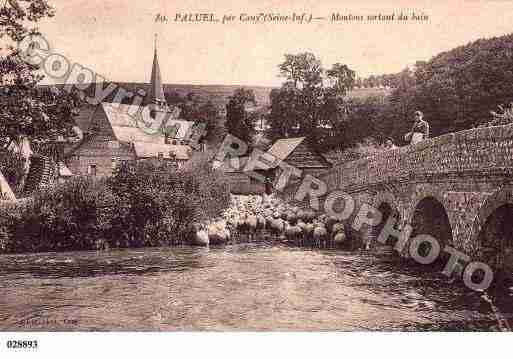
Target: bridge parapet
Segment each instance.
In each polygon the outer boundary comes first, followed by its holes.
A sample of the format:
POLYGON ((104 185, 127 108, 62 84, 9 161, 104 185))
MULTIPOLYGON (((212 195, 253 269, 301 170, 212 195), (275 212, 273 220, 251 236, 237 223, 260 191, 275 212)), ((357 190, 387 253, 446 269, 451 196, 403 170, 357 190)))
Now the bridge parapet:
POLYGON ((343 189, 352 186, 364 186, 376 183, 390 182, 416 176, 431 175, 441 175, 451 173, 461 173, 471 171, 501 171, 513 169, 513 125, 507 125, 467 130, 454 133, 447 134, 420 142, 420 143, 382 152, 369 157, 336 166, 324 175, 323 179, 331 190, 337 188, 343 189))

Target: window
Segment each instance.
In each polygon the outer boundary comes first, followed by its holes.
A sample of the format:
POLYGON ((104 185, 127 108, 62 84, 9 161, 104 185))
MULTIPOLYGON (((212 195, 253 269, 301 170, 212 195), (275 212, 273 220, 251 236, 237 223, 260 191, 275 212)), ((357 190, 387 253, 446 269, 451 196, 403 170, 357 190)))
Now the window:
POLYGON ((162 161, 164 157, 164 153, 162 152, 158 152, 158 160, 161 161, 162 161))
POLYGON ((92 176, 96 176, 97 174, 97 165, 95 164, 90 164, 88 168, 88 174, 92 176))

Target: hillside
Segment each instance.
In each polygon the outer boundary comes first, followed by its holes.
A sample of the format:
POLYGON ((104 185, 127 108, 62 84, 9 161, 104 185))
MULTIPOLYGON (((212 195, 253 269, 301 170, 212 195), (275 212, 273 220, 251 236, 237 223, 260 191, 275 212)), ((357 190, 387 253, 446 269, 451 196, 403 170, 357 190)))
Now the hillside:
MULTIPOLYGON (((211 101, 218 107, 224 107, 228 101, 228 97, 232 95, 235 90, 242 87, 253 90, 257 101, 258 107, 270 105, 269 94, 273 87, 259 86, 216 85, 200 85, 178 84, 164 84, 164 92, 168 95, 175 93, 183 97, 190 93, 194 93, 202 102, 211 101)), ((349 97, 354 98, 365 98, 371 96, 379 96, 388 95, 390 90, 382 88, 357 88, 349 93, 349 97)), ((140 89, 148 91, 150 84, 122 82, 117 82, 116 84, 128 91, 135 92, 140 89)), ((94 90, 94 86, 90 86, 86 91, 87 96, 91 96, 94 90)), ((105 101, 109 102, 113 101, 115 92, 107 97, 105 101)), ((43 85, 40 87, 48 87, 48 85, 43 85)), ((63 87, 60 83, 57 87, 63 87)))
MULTIPOLYGON (((224 107, 228 101, 228 97, 238 88, 244 88, 253 90, 259 106, 264 106, 269 105, 269 94, 273 87, 255 86, 218 85, 200 85, 178 84, 164 84, 164 93, 168 96, 174 93, 184 97, 190 93, 194 93, 198 99, 202 102, 212 101, 217 107, 224 107)), ((121 82, 112 82, 129 92, 135 93, 141 89, 149 93, 149 84, 145 83, 121 82)), ((87 96, 93 96, 95 89, 94 83, 85 90, 87 96)), ((109 102, 113 101, 116 91, 113 91, 104 101, 109 102)), ((58 83, 57 87, 61 89, 64 85, 58 83)), ((50 85, 42 85, 39 87, 50 87, 50 85)))
MULTIPOLYGON (((270 105, 269 97, 272 87, 256 86, 217 85, 199 85, 177 84, 164 84, 164 91, 167 97, 172 97, 172 94, 177 94, 181 97, 185 97, 190 93, 194 93, 197 99, 201 102, 212 101, 217 108, 224 109, 228 101, 228 97, 231 96, 236 89, 242 87, 253 90, 257 101, 257 107, 262 108, 270 105)), ((349 98, 365 98, 371 96, 388 96, 389 90, 381 88, 362 88, 360 89, 355 89, 349 93, 349 98)), ((94 110, 94 106, 84 106, 76 119, 78 125, 84 129, 88 128, 90 118, 94 110)), ((142 89, 148 92, 149 84, 118 82, 117 85, 128 91, 135 93, 137 90, 142 89)), ((91 86, 85 91, 88 96, 93 96, 95 86, 91 86)), ((113 102, 116 92, 114 91, 103 101, 113 102)), ((64 86, 60 84, 56 87, 62 88, 64 86)), ((42 85, 41 88, 48 87, 48 85, 42 85)))

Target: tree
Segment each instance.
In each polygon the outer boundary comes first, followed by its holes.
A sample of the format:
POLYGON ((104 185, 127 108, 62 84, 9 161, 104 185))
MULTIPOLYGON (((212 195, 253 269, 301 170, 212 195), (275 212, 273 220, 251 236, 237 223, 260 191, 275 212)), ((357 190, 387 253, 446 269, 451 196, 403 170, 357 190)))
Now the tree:
POLYGON ((332 68, 327 71, 327 78, 333 83, 332 88, 336 91, 337 95, 341 96, 345 96, 349 90, 353 89, 356 83, 356 73, 352 70, 345 64, 335 63, 332 68))
POLYGON ((0 150, 5 151, 13 143, 19 143, 23 138, 27 138, 36 145, 55 140, 62 136, 66 137, 70 135, 74 122, 73 116, 79 103, 79 99, 76 93, 68 93, 39 88, 38 83, 45 77, 38 73, 39 68, 24 61, 23 54, 12 45, 22 41, 27 37, 40 35, 38 28, 28 28, 43 19, 54 15, 54 9, 44 0, 8 0, 0 10, 0 38, 10 44, 7 55, 0 57, 0 82, 3 86, 0 90, 0 105, 2 109, 0 113, 0 150))
POLYGON ((210 143, 215 143, 219 141, 223 138, 224 133, 226 132, 222 123, 222 119, 220 115, 217 107, 209 100, 204 104, 200 106, 199 111, 199 115, 197 118, 198 122, 206 124, 206 133, 205 140, 210 143))
POLYGON ((226 107, 227 111, 225 127, 228 133, 244 141, 248 144, 252 144, 253 138, 255 133, 253 117, 246 111, 246 105, 251 104, 255 105, 257 104, 254 92, 250 89, 238 88, 233 95, 229 97, 226 107))
POLYGON ((346 99, 347 93, 354 88, 356 81, 356 73, 346 65, 339 63, 334 64, 330 69, 325 70, 320 60, 310 53, 302 53, 295 55, 287 54, 283 63, 279 64, 280 74, 288 79, 279 89, 275 89, 270 93, 271 107, 268 122, 270 127, 266 134, 272 140, 279 138, 295 136, 306 136, 321 150, 325 150, 325 147, 340 142, 335 139, 340 137, 339 130, 344 126, 340 125, 345 121, 347 116, 346 99))
POLYGON ((320 85, 322 82, 323 71, 321 62, 312 53, 306 52, 295 55, 289 54, 285 54, 285 61, 279 65, 280 75, 286 78, 287 80, 292 82, 296 88, 301 87, 312 87, 320 85))
POLYGON ((185 98, 179 97, 174 99, 174 103, 181 109, 181 118, 187 120, 196 122, 198 124, 204 124, 206 127, 206 133, 202 140, 212 144, 214 144, 222 138, 225 131, 218 108, 209 100, 206 102, 202 101, 197 95, 190 91, 185 98))

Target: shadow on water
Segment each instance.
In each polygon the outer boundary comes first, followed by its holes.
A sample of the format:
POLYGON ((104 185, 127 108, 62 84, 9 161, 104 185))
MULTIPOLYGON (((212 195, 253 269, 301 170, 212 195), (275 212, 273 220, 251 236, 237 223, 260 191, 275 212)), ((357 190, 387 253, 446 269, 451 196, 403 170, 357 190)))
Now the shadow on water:
POLYGON ((184 247, 175 248, 118 249, 106 251, 91 251, 10 255, 0 256, 0 275, 30 275, 35 278, 54 278, 93 277, 113 275, 145 275, 163 272, 179 272, 197 268, 207 268, 214 265, 206 256, 209 252, 209 248, 184 247))

